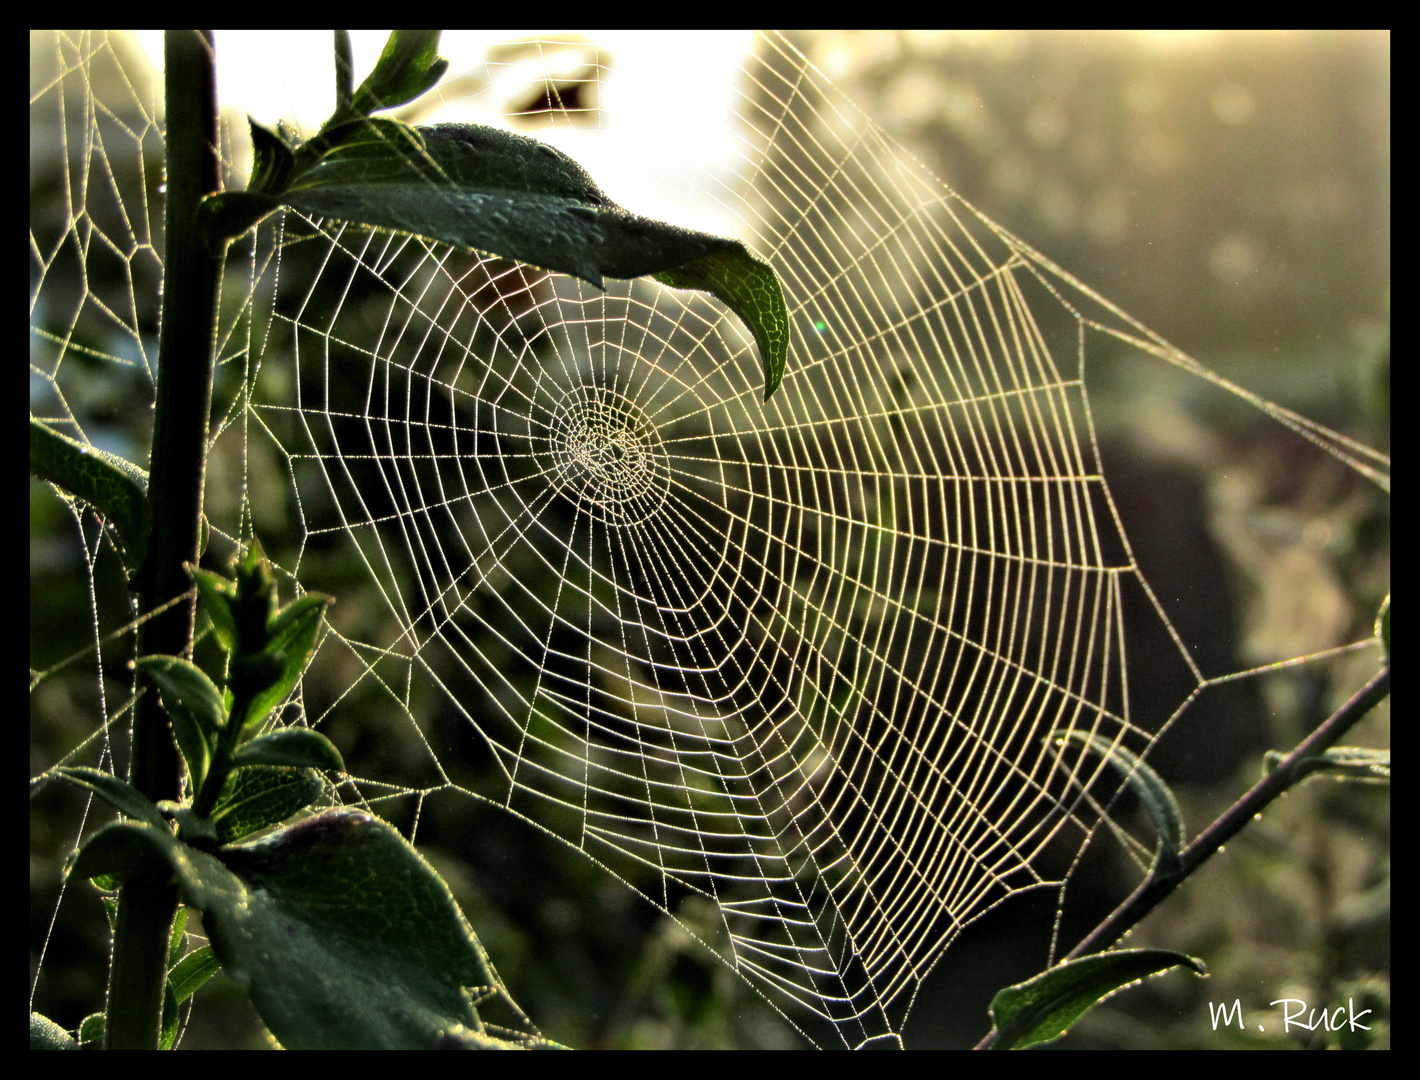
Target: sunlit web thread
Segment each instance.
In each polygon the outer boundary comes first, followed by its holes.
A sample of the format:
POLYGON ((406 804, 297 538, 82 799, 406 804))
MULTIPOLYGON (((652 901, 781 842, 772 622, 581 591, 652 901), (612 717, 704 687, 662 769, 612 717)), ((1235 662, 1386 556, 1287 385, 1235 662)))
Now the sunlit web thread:
POLYGON ((322 470, 340 523, 382 583, 414 662, 442 684, 502 767, 504 805, 543 824, 572 814, 575 825, 551 828, 628 878, 649 867, 662 907, 685 889, 714 898, 724 917, 726 959, 765 991, 838 1022, 848 1043, 893 1032, 920 976, 965 922, 1013 890, 1043 883, 1035 863, 1064 827, 1079 841, 1094 819, 1079 794, 1094 781, 1088 765, 1062 765, 1045 743, 1050 730, 1077 727, 1133 740, 1120 682, 1117 576, 1131 567, 1113 528, 1081 405, 1082 322, 1042 288, 1043 271, 842 104, 800 59, 771 42, 745 81, 742 190, 717 192, 785 279, 796 341, 784 387, 762 407, 754 352, 738 325, 707 300, 638 283, 597 290, 545 275, 517 290, 518 315, 497 289, 498 270, 439 249, 350 232, 336 242, 327 269, 350 295, 387 288, 372 347, 347 328, 355 300, 327 313, 311 301, 293 313, 300 418, 310 445, 289 450, 322 470))

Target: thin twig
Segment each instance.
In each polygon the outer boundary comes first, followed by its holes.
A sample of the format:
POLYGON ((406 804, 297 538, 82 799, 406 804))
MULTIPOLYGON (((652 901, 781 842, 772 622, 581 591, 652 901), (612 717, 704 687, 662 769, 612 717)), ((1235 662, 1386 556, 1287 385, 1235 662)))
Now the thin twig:
POLYGON ((1316 756, 1332 746, 1390 692, 1390 670, 1386 668, 1377 674, 1249 791, 1195 838, 1180 856, 1182 870, 1177 876, 1147 880, 1068 954, 1066 960, 1095 953, 1109 947, 1131 929, 1226 843, 1294 783, 1293 767, 1303 759, 1316 756))
MULTIPOLYGON (((1390 692, 1390 672, 1388 666, 1370 680, 1251 789, 1194 839, 1180 856, 1181 872, 1167 877, 1149 877, 1063 959, 1061 963, 1108 949, 1146 916, 1237 833, 1249 824, 1264 808, 1291 787, 1301 773, 1293 770, 1301 760, 1319 755, 1336 743, 1390 692)), ((993 1030, 978 1043, 975 1049, 992 1049, 999 1033, 993 1030)))

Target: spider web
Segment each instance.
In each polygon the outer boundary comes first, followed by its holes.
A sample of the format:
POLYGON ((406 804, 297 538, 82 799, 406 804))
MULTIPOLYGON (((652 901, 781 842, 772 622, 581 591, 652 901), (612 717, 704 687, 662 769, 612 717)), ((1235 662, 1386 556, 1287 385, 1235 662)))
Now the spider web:
MULTIPOLYGON (((1059 925, 1068 885, 1090 840, 1109 837, 1146 865, 1151 841, 1111 813, 1119 778, 1097 758, 1056 747, 1060 732, 1086 733, 1142 753, 1209 690, 1244 672, 1205 669, 1140 566, 1110 488, 1087 386, 1092 370, 1123 354, 1148 359, 1225 390, 1387 491, 1387 459, 1212 374, 971 207, 855 108, 784 37, 761 36, 734 85, 733 123, 714 171, 663 153, 661 195, 770 260, 783 281, 793 333, 784 385, 764 404, 755 347, 740 323, 711 299, 642 282, 608 282, 608 289, 411 238, 286 216, 268 223, 232 258, 209 507, 217 541, 234 545, 294 516, 296 543, 277 560, 299 586, 337 595, 332 627, 289 719, 332 730, 373 714, 400 749, 361 766, 333 797, 380 808, 429 800, 447 795, 497 804, 583 852, 680 921, 692 900, 710 913, 692 932, 809 1037, 854 1046, 899 1036, 921 982, 964 928, 1011 897, 1037 889, 1052 896, 1059 925), (1177 669, 1168 706, 1137 705, 1138 652, 1177 669)), ((83 100, 84 168, 66 230, 91 277, 95 259, 119 259, 126 306, 59 273, 63 261, 32 231, 32 370, 50 394, 48 415, 87 430, 59 363, 82 364, 81 318, 55 332, 57 306, 109 323, 101 358, 151 373, 156 277, 149 190, 125 191, 102 136, 161 146, 152 101, 134 90, 143 122, 83 100), (96 181, 126 217, 111 225, 89 210, 96 181)), ((510 71, 544 91, 516 115, 589 165, 601 128, 597 96, 616 74, 579 38, 512 46, 466 76, 448 103, 495 115, 510 71)), ((108 46, 85 38, 60 55, 89 89, 108 46)), ((88 558, 96 562, 104 534, 76 508, 88 558)))

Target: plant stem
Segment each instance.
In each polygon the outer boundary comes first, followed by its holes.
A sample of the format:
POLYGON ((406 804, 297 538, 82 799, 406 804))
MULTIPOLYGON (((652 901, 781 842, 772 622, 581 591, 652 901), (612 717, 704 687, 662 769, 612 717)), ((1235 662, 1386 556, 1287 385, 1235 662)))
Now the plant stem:
MULTIPOLYGON (((198 560, 219 284, 222 254, 209 248, 197 225, 197 210, 203 196, 220 189, 213 32, 170 29, 165 38, 166 182, 164 285, 157 394, 149 485, 153 525, 142 585, 141 611, 148 612, 191 589, 183 564, 198 560)), ((159 1044, 170 933, 178 899, 176 886, 164 878, 132 878, 120 895, 109 984, 105 1042, 110 1049, 156 1049, 159 1044)), ((181 791, 178 755, 156 694, 151 687, 137 699, 129 771, 130 781, 151 800, 177 799, 181 791)), ((195 603, 181 603, 142 625, 139 654, 190 654, 195 603)))
MULTIPOLYGON (((1332 746, 1390 692, 1390 671, 1387 665, 1250 790, 1201 833, 1180 856, 1181 872, 1169 877, 1149 877, 1083 940, 1060 962, 1071 960, 1106 950, 1127 933, 1227 842, 1293 784, 1293 767, 1304 758, 1316 756, 1332 746)), ((999 1032, 993 1029, 974 1048, 980 1050, 994 1049, 999 1032)))
POLYGON ((1286 791, 1293 783, 1293 767, 1302 759, 1318 755, 1335 744, 1390 691, 1390 671, 1388 666, 1375 676, 1272 770, 1197 837, 1180 855, 1181 873, 1167 878, 1149 878, 1064 958, 1070 960, 1106 949, 1131 929, 1268 805, 1286 791))

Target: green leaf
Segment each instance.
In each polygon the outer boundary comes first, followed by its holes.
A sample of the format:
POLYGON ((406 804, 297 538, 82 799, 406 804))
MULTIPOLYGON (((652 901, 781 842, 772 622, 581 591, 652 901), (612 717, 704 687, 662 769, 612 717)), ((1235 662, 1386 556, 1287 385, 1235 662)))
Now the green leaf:
POLYGON ((169 968, 178 961, 183 953, 186 942, 186 925, 189 914, 189 909, 180 905, 175 915, 170 937, 168 963, 169 968))
POLYGON ((170 937, 168 960, 169 976, 166 982, 159 1044, 161 1049, 171 1049, 175 1044, 179 1033, 180 1019, 179 1007, 182 999, 178 996, 171 972, 180 963, 187 940, 185 929, 190 909, 184 905, 179 905, 170 937))
POLYGON ((232 697, 233 722, 242 729, 249 730, 259 725, 286 696, 291 684, 281 687, 288 666, 285 654, 262 651, 257 653, 237 656, 232 662, 228 690, 232 697))
POLYGON ((55 770, 55 774, 98 795, 128 817, 145 822, 158 828, 166 829, 166 823, 156 805, 128 782, 98 769, 79 767, 60 767, 55 770))
POLYGON ((221 885, 204 883, 206 925, 226 971, 249 988, 258 1013, 287 1048, 414 1048, 447 1045, 450 1035, 478 1038, 481 1026, 466 987, 488 988, 497 985, 484 953, 441 879, 399 835, 385 823, 353 811, 330 811, 247 847, 229 849, 220 854, 231 878, 221 885))
POLYGON ((483 951, 442 880, 408 843, 386 824, 359 812, 339 810, 323 813, 258 842, 208 855, 165 837, 184 900, 201 910, 210 941, 225 971, 249 992, 259 1015, 287 1049, 411 1049, 471 1045, 511 1048, 485 1034, 473 1000, 499 986, 483 951))
POLYGON ((357 811, 337 810, 324 813, 251 844, 208 853, 189 846, 162 829, 130 822, 106 826, 83 846, 70 872, 84 877, 107 873, 124 878, 165 865, 176 876, 182 901, 201 911, 210 943, 224 970, 249 992, 259 1014, 277 1039, 289 1049, 348 1049, 515 1048, 486 1034, 474 1002, 503 992, 482 948, 441 878, 391 826, 357 811))
POLYGON ((105 1014, 100 1012, 91 1014, 82 1020, 78 1030, 79 1041, 82 1048, 96 1048, 102 1045, 105 1021, 105 1014))
POLYGON ((211 946, 203 946, 184 956, 171 968, 168 978, 178 1005, 187 1000, 220 970, 220 965, 211 946))
MULTIPOLYGON (((268 637, 264 652, 266 657, 278 662, 276 678, 253 697, 243 725, 248 727, 261 722, 286 699, 304 672, 314 647, 325 611, 331 602, 331 598, 317 594, 309 594, 294 601, 278 614, 267 629, 268 637)), ((297 764, 293 762, 273 762, 273 764, 297 764)))
POLYGON ((330 136, 342 140, 311 167, 294 177, 282 200, 300 211, 414 233, 461 246, 490 252, 579 277, 600 288, 605 277, 632 278, 677 267, 717 250, 720 239, 633 216, 612 202, 577 163, 554 147, 521 135, 478 125, 448 124, 416 129, 385 118, 356 123, 330 136))
POLYGON ((52 1020, 32 1010, 30 1016, 29 1050, 78 1050, 79 1044, 69 1032, 52 1020))
POLYGON ((302 669, 313 647, 321 616, 333 601, 329 596, 312 593, 297 599, 280 611, 269 625, 266 652, 283 652, 295 657, 302 669))
MULTIPOLYGON (((145 671, 162 692, 163 703, 171 714, 181 707, 188 711, 193 725, 207 744, 213 744, 227 722, 227 708, 222 699, 222 693, 202 669, 189 661, 177 656, 146 656, 137 662, 139 670, 145 671)), ((179 738, 179 747, 186 756, 186 750, 179 738)))
POLYGON ((219 691, 202 672, 180 658, 153 656, 139 661, 137 667, 150 671, 159 687, 175 740, 186 765, 193 791, 200 790, 210 768, 220 728, 225 724, 226 707, 219 691), (186 668, 192 668, 201 679, 197 681, 186 668), (202 712, 193 711, 192 702, 197 703, 202 712), (186 666, 174 671, 173 664, 186 666))
POLYGON ((997 992, 990 1007, 995 1030, 994 1049, 1017 1049, 1059 1038, 1088 1010, 1121 987, 1175 967, 1187 966, 1201 975, 1207 975, 1202 961, 1177 952, 1152 949, 1114 951, 1081 958, 1050 969, 1028 981, 997 992))
POLYGON ((277 617, 279 600, 274 574, 259 540, 254 539, 234 562, 235 591, 231 607, 237 627, 237 651, 239 655, 260 653, 266 650, 269 629, 277 617))
POLYGON ((1150 875, 1157 879, 1176 878, 1182 871, 1180 859, 1183 842, 1183 826, 1181 812, 1170 788, 1155 771, 1130 751, 1099 735, 1082 732, 1052 732, 1057 744, 1077 743, 1096 753, 1122 773, 1126 782, 1141 800, 1159 835, 1160 843, 1150 875))
POLYGON ((350 107, 352 112, 365 115, 378 110, 394 108, 417 98, 437 84, 447 70, 449 61, 437 55, 440 34, 439 30, 393 30, 374 69, 356 92, 350 107))
POLYGON ((343 761, 337 749, 324 735, 308 729, 292 728, 260 736, 246 743, 238 750, 233 759, 233 768, 255 765, 301 767, 344 772, 343 761))
POLYGON ((170 981, 166 981, 164 988, 164 1002, 161 1021, 159 1045, 160 1050, 170 1050, 175 1045, 179 1029, 180 1018, 177 1001, 170 981))
POLYGON ((313 770, 263 767, 251 767, 232 773, 212 814, 219 841, 224 844, 230 844, 285 820, 318 800, 325 790, 320 774, 313 770))
POLYGON ((785 370, 789 337, 789 320, 780 282, 772 268, 755 257, 741 243, 666 272, 653 275, 656 280, 675 288, 706 291, 717 297, 752 330, 760 354, 765 386, 763 400, 768 401, 781 382, 785 370))
POLYGON ((235 649, 238 643, 238 628, 232 605, 236 598, 236 583, 214 572, 199 568, 191 568, 190 573, 197 587, 203 607, 212 623, 213 631, 220 646, 227 651, 235 649))
POLYGON ((610 200, 580 165, 557 149, 524 136, 478 125, 450 124, 415 129, 388 119, 374 119, 330 131, 327 137, 333 145, 314 163, 300 167, 280 199, 303 213, 412 233, 579 277, 600 288, 607 277, 623 279, 652 276, 673 287, 706 290, 724 302, 750 329, 760 350, 767 399, 782 378, 787 354, 789 319, 778 279, 770 266, 751 255, 740 241, 697 232, 632 214, 610 200))
POLYGON ((293 150, 279 134, 271 131, 248 116, 249 131, 252 139, 254 160, 247 191, 254 193, 279 192, 285 187, 288 179, 295 166, 295 155, 293 150))
MULTIPOLYGON (((161 827, 135 821, 111 823, 97 832, 84 843, 69 869, 68 874, 85 878, 106 877, 121 883, 137 875, 158 871, 171 862, 173 845, 179 844, 165 826, 161 827)), ((181 845, 184 850, 192 850, 185 845, 181 845)))
POLYGON ((236 192, 222 192, 205 196, 199 204, 199 226, 207 239, 208 247, 218 248, 225 242, 241 236, 281 206, 281 201, 263 191, 249 190, 236 192))
MULTIPOLYGON (((1293 766, 1287 784, 1294 784, 1315 774, 1324 774, 1331 779, 1388 784, 1391 776, 1391 751, 1360 747, 1332 747, 1320 754, 1299 759, 1293 766)), ((1274 750, 1264 754, 1264 771, 1271 771, 1281 765, 1288 755, 1274 750)))
POLYGON ((152 520, 147 497, 147 474, 137 466, 121 458, 65 436, 30 417, 30 472, 54 484, 67 493, 88 503, 114 526, 123 549, 124 563, 130 572, 136 571, 146 556, 152 520))
POLYGON ((212 742, 195 716, 186 706, 175 702, 167 711, 168 716, 175 740, 184 759, 193 791, 200 790, 210 768, 212 759, 212 742))
MULTIPOLYGON (((226 697, 203 671, 187 660, 177 657, 153 655, 140 659, 135 666, 148 674, 159 687, 177 744, 186 764, 193 791, 200 791, 206 782, 221 735, 228 722, 228 707, 226 697)), ((199 574, 194 574, 200 590, 211 587, 199 574)), ((213 626, 218 625, 225 604, 219 601, 217 618, 213 626)))

